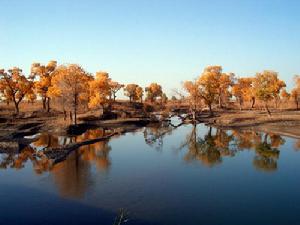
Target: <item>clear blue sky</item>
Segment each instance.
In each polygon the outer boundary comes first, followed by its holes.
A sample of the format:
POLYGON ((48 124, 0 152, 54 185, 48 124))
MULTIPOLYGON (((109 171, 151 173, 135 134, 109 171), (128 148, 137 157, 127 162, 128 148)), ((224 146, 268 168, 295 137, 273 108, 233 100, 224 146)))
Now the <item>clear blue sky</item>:
POLYGON ((52 0, 0 0, 0 67, 7 69, 13 66, 19 66, 27 73, 32 62, 39 62, 46 63, 53 58, 60 63, 79 63, 88 71, 93 73, 99 70, 108 71, 113 79, 125 83, 136 82, 143 86, 154 81, 160 82, 168 94, 173 87, 180 87, 180 81, 196 78, 207 65, 222 65, 225 72, 233 72, 240 76, 249 76, 265 69, 272 69, 279 72, 281 78, 287 81, 289 89, 292 85, 292 77, 296 74, 300 74, 300 1, 268 0, 221 0, 217 1, 209 0, 204 1, 172 0, 125 0, 115 1, 111 0, 99 1, 86 0, 82 1, 52 0))

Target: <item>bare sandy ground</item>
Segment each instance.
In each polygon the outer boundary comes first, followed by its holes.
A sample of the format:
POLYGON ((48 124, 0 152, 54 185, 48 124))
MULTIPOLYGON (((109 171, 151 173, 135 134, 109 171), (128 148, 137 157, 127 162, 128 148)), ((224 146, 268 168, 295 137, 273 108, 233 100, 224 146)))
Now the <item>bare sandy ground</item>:
POLYGON ((300 111, 278 111, 272 113, 271 117, 264 112, 256 111, 244 111, 240 112, 236 111, 237 112, 227 112, 218 114, 218 116, 209 120, 207 123, 220 128, 229 129, 251 129, 266 132, 270 132, 287 136, 295 138, 300 138, 300 111))

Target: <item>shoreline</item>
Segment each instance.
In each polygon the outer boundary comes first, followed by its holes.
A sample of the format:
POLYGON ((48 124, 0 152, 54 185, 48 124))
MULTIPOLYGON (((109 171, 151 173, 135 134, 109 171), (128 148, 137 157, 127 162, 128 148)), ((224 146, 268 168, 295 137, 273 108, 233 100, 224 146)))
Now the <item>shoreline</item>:
POLYGON ((207 125, 222 129, 229 130, 254 130, 262 132, 272 133, 289 137, 293 138, 300 139, 300 112, 296 111, 281 111, 273 113, 271 117, 270 117, 265 113, 254 111, 245 111, 247 112, 226 113, 220 114, 216 117, 207 120, 205 123, 207 125))
MULTIPOLYGON (((148 125, 154 123, 160 123, 169 119, 154 119, 151 117, 139 117, 105 120, 96 119, 94 120, 84 120, 84 116, 76 126, 64 121, 63 123, 60 115, 46 116, 38 118, 19 119, 13 122, 0 123, 0 145, 1 151, 10 150, 14 152, 18 145, 27 145, 35 140, 25 137, 41 133, 48 133, 56 135, 66 136, 79 135, 90 129, 98 128, 123 130, 122 133, 126 133, 148 125)), ((205 113, 201 114, 200 123, 217 128, 227 130, 253 130, 261 132, 272 133, 298 139, 300 139, 300 112, 296 111, 284 111, 274 112, 271 117, 260 111, 227 111, 223 112, 216 112, 214 117, 208 117, 205 113)), ((192 121, 182 119, 184 124, 192 123, 192 121)))

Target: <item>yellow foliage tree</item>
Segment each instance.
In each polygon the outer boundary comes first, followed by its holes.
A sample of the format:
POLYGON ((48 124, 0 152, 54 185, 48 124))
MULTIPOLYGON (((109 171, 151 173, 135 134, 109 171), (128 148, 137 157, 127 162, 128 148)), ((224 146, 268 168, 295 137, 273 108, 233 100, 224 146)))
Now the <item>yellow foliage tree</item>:
POLYGON ((31 74, 38 76, 39 80, 35 82, 35 88, 38 95, 42 98, 43 108, 45 111, 47 107, 47 110, 49 113, 50 109, 50 96, 48 92, 49 89, 51 85, 51 81, 54 73, 57 66, 57 62, 55 61, 51 61, 46 65, 42 65, 39 63, 33 63, 31 67, 31 74))
POLYGON ((296 108, 298 111, 299 107, 299 102, 300 94, 297 90, 293 89, 291 92, 291 96, 294 101, 296 105, 296 108))
POLYGON ((116 94, 120 89, 124 87, 124 85, 119 83, 115 81, 110 81, 109 84, 111 92, 111 96, 112 96, 114 103, 116 99, 116 94))
POLYGON ((89 107, 93 108, 101 106, 102 110, 105 110, 105 105, 110 102, 109 101, 109 97, 110 99, 112 89, 111 88, 111 79, 109 78, 109 74, 106 72, 97 72, 94 80, 90 81, 89 85, 90 91, 90 96, 89 107))
POLYGON ((291 96, 293 99, 296 105, 296 109, 298 110, 299 109, 300 93, 300 77, 299 75, 295 75, 294 78, 295 86, 292 90, 291 92, 291 96))
POLYGON ((212 106, 212 105, 217 99, 220 95, 220 82, 219 82, 222 75, 222 67, 220 66, 209 66, 204 69, 204 71, 198 79, 198 82, 200 90, 201 96, 204 100, 204 101, 209 108, 210 114, 213 115, 212 106))
POLYGON ((252 98, 253 94, 252 95, 253 89, 252 84, 253 78, 239 78, 236 83, 232 86, 232 93, 236 98, 238 100, 240 107, 240 111, 242 108, 243 102, 249 99, 253 100, 252 101, 252 106, 250 107, 253 107, 255 102, 255 97, 254 99, 252 98))
POLYGON ((287 102, 288 102, 291 96, 291 94, 286 91, 288 90, 284 89, 283 89, 280 94, 282 99, 287 102))
POLYGON ((290 96, 290 92, 289 94, 286 89, 284 89, 280 92, 282 93, 280 94, 283 99, 287 99, 288 100, 290 96))
POLYGON ((223 108, 223 101, 228 99, 231 95, 230 91, 229 93, 229 89, 233 84, 234 74, 232 73, 227 73, 229 74, 223 73, 219 74, 221 75, 216 75, 219 76, 218 85, 218 102, 219 108, 223 108))
POLYGON ((151 83, 147 88, 146 86, 145 90, 147 93, 147 97, 146 97, 150 102, 154 102, 155 101, 157 97, 161 97, 162 95, 163 94, 161 85, 160 85, 156 83, 151 83))
POLYGON ((265 108, 270 117, 271 113, 268 107, 268 101, 269 101, 278 97, 282 88, 286 86, 284 82, 278 78, 278 73, 273 71, 268 71, 266 70, 261 73, 257 73, 255 77, 254 84, 254 88, 256 91, 256 96, 261 100, 264 102, 265 108))
POLYGON ((200 90, 199 83, 196 81, 185 81, 183 84, 184 91, 185 90, 188 94, 188 99, 189 101, 190 109, 192 113, 194 121, 196 120, 196 114, 198 111, 201 105, 201 98, 202 96, 200 90))
POLYGON ((4 69, 0 70, 0 90, 2 94, 3 95, 4 95, 6 99, 10 99, 14 102, 15 110, 16 114, 19 114, 19 105, 21 101, 25 98, 27 94, 32 93, 32 90, 34 82, 33 83, 34 76, 31 76, 28 78, 23 74, 21 69, 17 67, 8 70, 6 73, 4 69))
POLYGON ((37 98, 37 96, 34 91, 32 87, 31 91, 30 91, 25 95, 27 96, 25 96, 28 101, 29 102, 33 104, 34 102, 37 98))
POLYGON ((142 87, 138 86, 136 89, 136 98, 140 100, 141 104, 143 101, 143 99, 144 91, 142 87))
POLYGON ((167 93, 162 93, 161 98, 161 102, 162 104, 166 104, 168 102, 168 98, 166 94, 167 93))
POLYGON ((64 96, 67 100, 67 101, 73 109, 74 119, 74 124, 77 125, 77 109, 79 104, 81 100, 87 98, 89 89, 89 83, 92 78, 83 68, 78 65, 74 64, 58 66, 53 75, 52 80, 52 84, 49 90, 49 96, 53 96, 57 97, 64 96))
POLYGON ((0 76, 1 74, 0 83, 0 88, 1 96, 1 100, 6 102, 7 106, 8 105, 13 101, 12 97, 12 93, 10 88, 7 85, 4 79, 4 75, 6 75, 6 73, 4 69, 0 69, 0 76))
POLYGON ((129 97, 130 102, 135 101, 141 98, 143 93, 144 92, 141 92, 139 85, 135 84, 129 84, 124 87, 124 95, 128 97, 129 97))

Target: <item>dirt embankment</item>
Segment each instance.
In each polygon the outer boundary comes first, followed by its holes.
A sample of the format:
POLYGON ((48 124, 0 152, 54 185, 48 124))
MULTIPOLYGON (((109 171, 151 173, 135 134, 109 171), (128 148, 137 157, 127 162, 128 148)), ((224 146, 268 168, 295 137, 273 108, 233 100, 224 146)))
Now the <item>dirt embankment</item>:
POLYGON ((255 127, 253 128, 259 131, 265 132, 269 132, 289 137, 300 139, 300 121, 289 121, 285 122, 271 123, 268 124, 260 125, 255 128, 255 127))
POLYGON ((276 133, 279 134, 295 138, 300 138, 300 111, 283 111, 273 112, 271 116, 268 116, 266 113, 257 111, 244 111, 240 112, 236 111, 234 112, 230 112, 218 113, 217 117, 211 118, 207 120, 207 124, 217 127, 227 129, 251 129, 259 131, 276 133))
POLYGON ((42 133, 49 133, 54 135, 69 136, 82 134, 89 129, 101 128, 114 129, 122 128, 122 133, 133 131, 150 123, 159 122, 153 118, 146 117, 134 118, 121 118, 109 120, 101 120, 99 116, 88 116, 84 114, 79 115, 78 124, 73 126, 71 119, 64 119, 64 116, 60 113, 47 113, 45 112, 38 115, 38 116, 30 114, 29 116, 13 118, 10 116, 2 116, 3 121, 0 121, 0 152, 7 152, 5 151, 15 152, 34 141, 36 138, 35 134, 42 133))
MULTIPOLYGON (((73 124, 74 116, 70 109, 64 114, 60 106, 53 102, 50 112, 43 111, 41 101, 38 101, 34 104, 28 104, 22 101, 20 113, 17 116, 12 105, 0 104, 0 141, 4 139, 14 139, 19 138, 22 136, 30 135, 39 132, 45 132, 62 135, 66 135, 71 124, 73 124), (22 126, 27 126, 26 128, 22 126)), ((96 126, 133 126, 149 122, 144 118, 149 116, 148 110, 150 113, 156 109, 150 105, 139 103, 132 103, 120 101, 116 101, 112 106, 111 110, 108 112, 104 112, 100 110, 92 110, 86 111, 85 107, 79 107, 77 113, 78 123, 82 127, 87 123, 86 127, 95 125, 96 126), (92 121, 84 120, 88 118, 92 119, 92 121), (103 121, 108 121, 105 125, 103 121)))
MULTIPOLYGON (((157 119, 151 117, 123 118, 108 120, 103 120, 99 119, 99 116, 93 113, 79 115, 79 122, 77 126, 69 125, 73 122, 68 119, 66 121, 61 113, 51 113, 33 114, 27 116, 13 119, 9 117, 5 117, 1 116, 2 120, 0 120, 0 148, 7 148, 7 146, 12 146, 25 145, 33 141, 34 136, 30 139, 24 137, 33 135, 39 133, 45 132, 58 135, 78 135, 84 133, 87 129, 100 127, 105 128, 121 128, 128 132, 137 128, 145 126, 150 123, 159 122, 157 119)), ((266 113, 259 111, 220 111, 215 113, 215 117, 211 117, 206 113, 202 113, 198 121, 206 123, 209 125, 225 129, 253 129, 268 132, 272 132, 296 138, 300 138, 300 112, 296 111, 281 111, 273 112, 270 118, 266 113)), ((187 123, 190 121, 184 116, 183 120, 187 123)))

